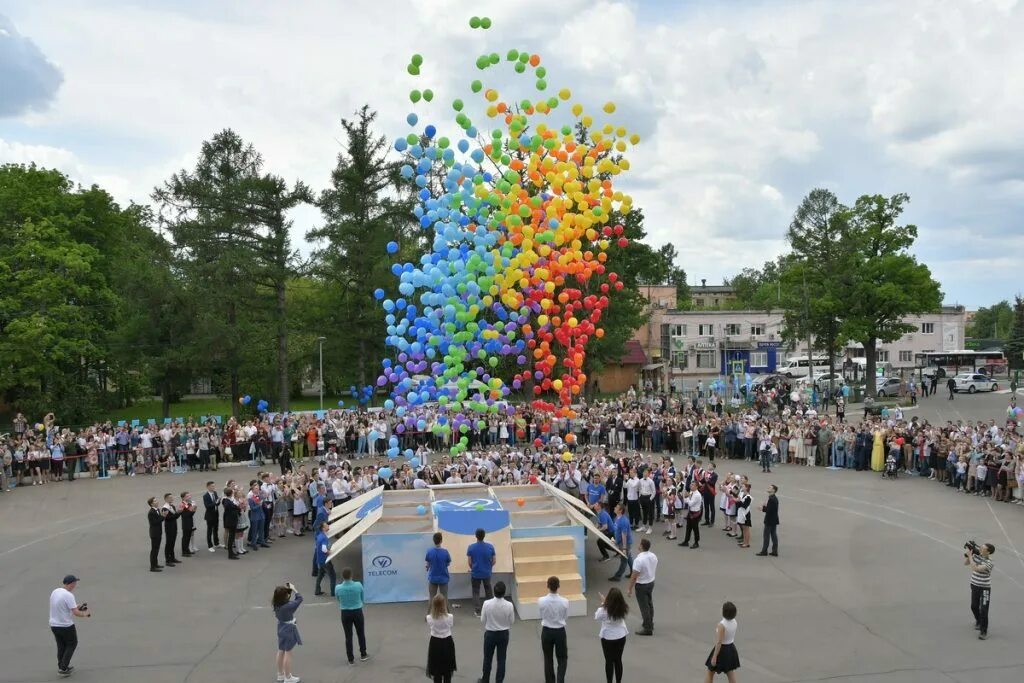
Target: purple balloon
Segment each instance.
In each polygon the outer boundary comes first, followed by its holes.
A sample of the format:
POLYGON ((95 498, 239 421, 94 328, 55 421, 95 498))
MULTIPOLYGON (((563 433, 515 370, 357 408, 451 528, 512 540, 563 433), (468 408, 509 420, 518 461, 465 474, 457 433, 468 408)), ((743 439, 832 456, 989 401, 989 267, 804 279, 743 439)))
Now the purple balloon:
POLYGON ((519 355, 516 360, 517 364, 520 365, 525 365, 527 361, 526 357, 523 355, 519 355))
POLYGON ((383 387, 387 382, 387 378, 383 376, 379 377, 378 376, 377 383, 376 381, 377 386, 383 387))
POLYGON ((520 380, 516 379, 515 381, 514 379, 512 384, 514 389, 520 389, 522 385, 520 380))

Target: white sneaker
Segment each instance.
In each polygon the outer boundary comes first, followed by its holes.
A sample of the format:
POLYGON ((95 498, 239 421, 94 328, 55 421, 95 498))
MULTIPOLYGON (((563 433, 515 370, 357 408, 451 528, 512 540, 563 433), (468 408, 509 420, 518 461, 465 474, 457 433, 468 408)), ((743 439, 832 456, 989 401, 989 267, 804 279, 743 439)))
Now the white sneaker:
POLYGON ((650 527, 649 526, 646 530, 645 534, 650 535, 652 532, 652 528, 650 527))
POLYGON ((276 680, 280 683, 280 682, 284 682, 287 678, 282 674, 278 674, 276 678, 276 680))
POLYGON ((214 547, 210 547, 209 549, 208 547, 208 552, 212 553, 215 552, 215 548, 214 547))
POLYGON ((284 683, 299 683, 301 680, 301 678, 294 675, 291 676, 284 679, 284 683))

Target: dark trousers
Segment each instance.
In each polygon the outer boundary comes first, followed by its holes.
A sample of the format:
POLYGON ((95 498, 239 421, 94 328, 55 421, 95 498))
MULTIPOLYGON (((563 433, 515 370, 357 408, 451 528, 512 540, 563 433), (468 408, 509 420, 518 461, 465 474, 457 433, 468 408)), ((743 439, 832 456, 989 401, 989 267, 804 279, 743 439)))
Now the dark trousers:
POLYGON ((349 663, 354 662, 353 642, 352 633, 354 627, 358 639, 361 658, 367 655, 364 627, 364 617, 363 610, 361 609, 341 610, 341 621, 344 633, 347 659, 349 663))
POLYGON ((640 505, 639 500, 627 500, 627 511, 631 527, 635 528, 640 524, 641 518, 640 505))
POLYGON ((191 552, 190 549, 191 540, 193 535, 192 522, 190 521, 183 527, 182 531, 181 552, 183 555, 191 552))
POLYGON ((567 664, 567 641, 565 628, 555 628, 543 627, 541 637, 544 665, 544 677, 545 683, 564 683, 567 664), (557 658, 557 675, 555 668, 554 659, 557 658))
POLYGON ((325 576, 329 576, 330 580, 330 593, 333 597, 336 586, 336 575, 333 563, 328 561, 318 568, 315 590, 315 594, 322 594, 321 583, 325 576))
POLYGON ((602 559, 607 559, 611 556, 608 551, 613 547, 609 543, 604 540, 600 539, 598 541, 598 547, 601 554, 602 559))
POLYGON ((210 454, 209 450, 200 450, 198 454, 199 456, 199 467, 200 471, 208 471, 210 467, 210 454))
POLYGON ((166 540, 164 549, 165 559, 165 563, 169 561, 175 561, 174 552, 175 545, 177 538, 177 533, 166 533, 166 540))
POLYGON ((490 600, 493 596, 490 578, 471 578, 471 585, 473 604, 476 612, 480 611, 482 604, 480 597, 480 589, 482 584, 486 598, 490 600))
POLYGON ((976 621, 980 628, 980 632, 984 634, 988 631, 988 616, 990 601, 991 588, 972 585, 971 586, 971 609, 976 621))
POLYGON ((622 657, 627 638, 623 638, 611 640, 601 638, 601 644, 605 662, 605 667, 606 683, 613 683, 613 675, 615 683, 621 683, 623 671, 622 657))
POLYGON ((765 524, 763 531, 763 545, 761 551, 763 553, 768 553, 769 541, 771 541, 772 550, 770 551, 774 554, 777 554, 778 548, 777 525, 773 525, 765 524))
POLYGON ((264 506, 263 513, 264 511, 263 530, 263 542, 266 543, 271 537, 270 533, 273 516, 273 507, 264 506))
POLYGON ((637 583, 635 586, 636 597, 642 619, 642 628, 646 631, 653 631, 654 606, 653 603, 653 593, 655 582, 644 584, 637 583))
POLYGON ((284 475, 292 470, 291 457, 291 453, 287 451, 282 454, 280 461, 281 474, 284 475))
POLYGON ((709 526, 713 526, 716 519, 715 496, 709 493, 702 494, 704 510, 703 513, 705 523, 709 526))
POLYGON ((155 568, 159 566, 158 558, 159 556, 159 551, 162 537, 158 535, 151 535, 150 566, 151 568, 155 568))
POLYGON ((219 537, 218 519, 215 517, 211 518, 206 518, 206 540, 209 548, 213 548, 220 544, 219 537))
POLYGON ((644 526, 651 526, 653 523, 653 498, 650 496, 639 496, 639 503, 641 510, 641 524, 644 526))
POLYGON ((237 553, 235 551, 235 543, 234 543, 237 532, 236 528, 225 527, 225 544, 228 550, 228 557, 237 557, 237 553))
POLYGON ((686 529, 683 544, 689 544, 692 532, 694 539, 694 544, 695 546, 699 545, 700 539, 700 532, 699 528, 700 522, 700 516, 691 516, 688 512, 686 520, 686 529))
POLYGON ((55 638, 57 646, 57 654, 58 668, 61 672, 67 670, 78 643, 76 627, 72 625, 60 627, 51 626, 51 630, 55 638))
POLYGON ((483 658, 482 679, 483 683, 490 683, 490 678, 492 658, 496 653, 497 659, 495 674, 495 683, 503 683, 505 675, 506 656, 509 639, 509 630, 500 630, 498 631, 485 631, 483 642, 483 658))

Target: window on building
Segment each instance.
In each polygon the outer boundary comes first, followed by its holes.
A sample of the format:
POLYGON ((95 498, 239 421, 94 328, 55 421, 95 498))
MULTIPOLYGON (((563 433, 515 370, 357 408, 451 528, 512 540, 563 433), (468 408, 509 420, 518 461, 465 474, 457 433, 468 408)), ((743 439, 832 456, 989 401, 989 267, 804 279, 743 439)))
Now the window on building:
POLYGON ((714 351, 700 351, 695 353, 696 359, 696 368, 716 368, 717 366, 716 359, 718 354, 714 351))
POLYGON ((669 326, 670 328, 670 335, 673 337, 685 337, 687 333, 687 328, 685 324, 674 324, 669 326))
POLYGON ((671 367, 674 369, 685 369, 687 365, 687 353, 684 351, 673 351, 671 357, 671 367))
POLYGON ((885 363, 889 362, 889 351, 885 350, 878 350, 876 353, 876 362, 880 362, 885 363))
POLYGON ((671 350, 670 324, 662 323, 660 327, 661 329, 661 337, 660 341, 661 353, 661 358, 668 358, 671 350))
POLYGON ((717 308, 719 305, 719 299, 715 298, 713 301, 713 305, 717 308))
POLYGON ((714 336, 714 325, 709 323, 707 324, 698 324, 698 336, 714 336))
POLYGON ((765 333, 765 326, 762 324, 751 324, 751 336, 763 336, 765 333))
POLYGON ((751 368, 766 368, 768 365, 768 354, 766 351, 750 352, 750 359, 749 363, 751 368))
POLYGON ((694 305, 699 308, 705 307, 704 306, 706 301, 702 298, 698 298, 694 300, 694 305))
POLYGON ((900 350, 899 353, 899 361, 902 363, 908 363, 913 361, 913 352, 908 350, 900 350))
POLYGON ((922 323, 920 327, 920 332, 923 334, 933 334, 935 330, 934 327, 934 323, 922 323))
POLYGON ((740 329, 740 324, 736 323, 729 323, 724 326, 726 335, 737 335, 741 334, 740 329))

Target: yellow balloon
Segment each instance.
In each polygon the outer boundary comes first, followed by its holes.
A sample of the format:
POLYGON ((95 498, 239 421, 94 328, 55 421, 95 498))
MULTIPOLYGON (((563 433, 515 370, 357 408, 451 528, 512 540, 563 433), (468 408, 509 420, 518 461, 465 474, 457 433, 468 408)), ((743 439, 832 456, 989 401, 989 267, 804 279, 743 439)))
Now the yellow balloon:
POLYGON ((616 109, 616 105, 612 102, 609 102, 604 105, 603 110, 609 114, 614 113, 616 109))
POLYGON ((577 103, 572 106, 572 112, 574 116, 578 117, 582 114, 583 110, 582 105, 577 103))
POLYGON ((572 455, 571 453, 567 451, 562 454, 562 458, 564 462, 568 462, 572 460, 572 455))

